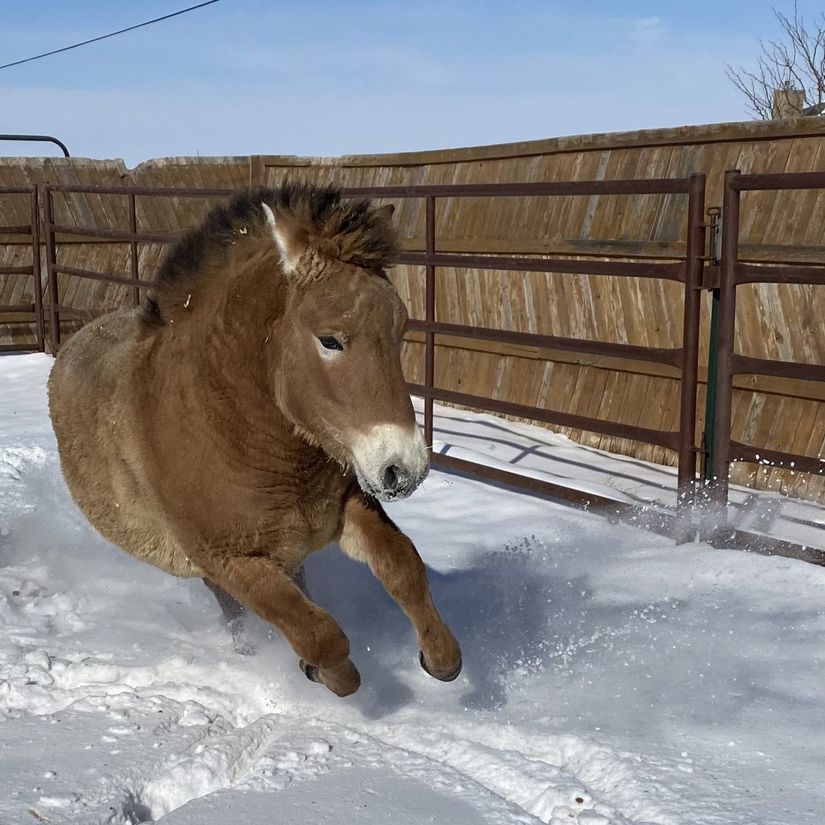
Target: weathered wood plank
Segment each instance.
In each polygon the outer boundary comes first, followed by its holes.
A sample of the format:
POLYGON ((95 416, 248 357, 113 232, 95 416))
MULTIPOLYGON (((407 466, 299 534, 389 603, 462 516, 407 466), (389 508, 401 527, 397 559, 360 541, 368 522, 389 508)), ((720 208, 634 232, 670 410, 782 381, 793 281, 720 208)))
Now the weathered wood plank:
MULTIPOLYGON (((745 171, 797 171, 825 168, 825 139, 819 122, 739 124, 528 142, 506 146, 331 159, 269 157, 161 159, 128 171, 119 161, 0 160, 0 186, 43 181, 234 188, 263 183, 275 185, 287 177, 354 185, 528 181, 671 176, 708 173, 707 205, 720 203, 722 172, 735 166, 745 171)), ((602 258, 672 258, 684 255, 684 196, 649 195, 634 197, 515 198, 494 202, 484 198, 450 198, 437 204, 438 242, 440 251, 602 258)), ((449 321, 669 348, 681 342, 681 287, 677 284, 584 276, 492 272, 477 270, 439 270, 438 317, 449 321)), ((640 426, 671 428, 678 415, 678 384, 670 367, 437 337, 437 378, 446 388, 625 421, 640 426)), ((737 346, 748 355, 825 363, 825 289, 757 285, 740 290, 737 346)), ((745 434, 803 454, 819 455, 825 445, 825 387, 767 377, 737 376, 734 400, 734 439, 746 441, 745 434)), ((825 264, 825 191, 751 194, 755 205, 743 210, 743 259, 825 264)), ((60 222, 128 227, 127 199, 110 195, 55 195, 60 222)), ((147 231, 179 232, 199 222, 209 205, 205 200, 138 198, 139 227, 147 231)), ((71 235, 58 237, 60 259, 71 265, 128 275, 128 244, 97 243, 71 235)), ((83 314, 129 301, 128 288, 61 276, 61 301, 83 314)), ((404 248, 421 250, 424 236, 424 201, 394 198, 404 248)), ((390 274, 415 317, 424 316, 423 269, 405 265, 390 274)), ((666 450, 593 434, 571 433, 576 439, 672 464, 673 456, 666 450)), ((822 483, 769 472, 753 482, 822 495, 822 483)), ((31 293, 30 277, 0 278, 0 304, 31 293)), ((142 276, 151 278, 164 251, 160 244, 141 244, 139 261, 142 276)), ((423 345, 414 339, 404 347, 404 370, 421 381, 423 345)), ((28 223, 25 206, 8 204, 0 195, 0 223, 28 223)), ((0 237, 0 249, 17 262, 23 246, 21 237, 0 237)), ((707 310, 702 321, 702 364, 706 360, 707 310)), ((737 468, 736 473, 760 476, 751 469, 737 468)))

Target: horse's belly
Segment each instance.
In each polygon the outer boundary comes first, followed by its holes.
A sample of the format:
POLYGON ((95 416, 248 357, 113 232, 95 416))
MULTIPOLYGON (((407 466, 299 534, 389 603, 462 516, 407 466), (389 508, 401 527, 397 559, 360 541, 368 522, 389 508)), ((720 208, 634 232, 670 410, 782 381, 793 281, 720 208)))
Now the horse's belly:
POLYGON ((132 395, 134 385, 131 369, 137 356, 136 314, 120 311, 92 322, 75 334, 57 356, 49 381, 49 406, 65 481, 76 503, 93 526, 109 541, 138 558, 177 576, 200 576, 201 572, 178 546, 158 515, 162 510, 152 495, 143 470, 146 460, 136 433, 135 406, 132 395))
POLYGON ((74 499, 94 528, 107 540, 132 555, 173 575, 185 577, 202 576, 202 570, 189 559, 170 531, 157 516, 159 508, 150 505, 151 497, 128 470, 126 461, 112 461, 92 482, 88 473, 76 470, 76 462, 64 461, 64 476, 74 499))
POLYGON ((166 530, 146 519, 146 514, 120 507, 125 510, 113 527, 111 541, 135 557, 178 577, 203 577, 205 572, 189 558, 184 550, 166 530))

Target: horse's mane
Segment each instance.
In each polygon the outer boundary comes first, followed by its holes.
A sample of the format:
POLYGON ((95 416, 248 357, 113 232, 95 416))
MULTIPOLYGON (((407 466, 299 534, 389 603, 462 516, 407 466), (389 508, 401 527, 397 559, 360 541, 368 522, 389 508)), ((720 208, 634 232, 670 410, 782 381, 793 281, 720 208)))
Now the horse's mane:
POLYGON ((225 260, 232 246, 260 237, 260 232, 268 232, 261 203, 265 202, 278 214, 286 215, 306 231, 309 242, 328 255, 371 271, 385 278, 384 268, 391 265, 397 253, 397 239, 389 221, 377 213, 376 208, 366 199, 343 199, 339 187, 290 182, 276 189, 257 188, 239 193, 228 204, 215 207, 209 212, 201 225, 187 232, 167 254, 160 267, 152 288, 144 302, 142 316, 149 324, 161 323, 196 290, 200 282, 217 268, 209 264, 225 260))

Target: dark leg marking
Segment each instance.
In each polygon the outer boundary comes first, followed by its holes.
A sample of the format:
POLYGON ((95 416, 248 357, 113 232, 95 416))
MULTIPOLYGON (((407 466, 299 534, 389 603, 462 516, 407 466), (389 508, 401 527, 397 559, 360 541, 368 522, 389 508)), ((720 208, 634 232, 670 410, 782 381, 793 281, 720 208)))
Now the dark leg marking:
POLYGON ((252 655, 255 651, 255 647, 246 637, 243 619, 246 612, 245 606, 219 586, 206 577, 202 580, 215 596, 221 608, 224 618, 226 627, 230 633, 235 651, 242 655, 252 655))
POLYGON ((215 596, 221 608, 227 625, 242 616, 245 611, 244 606, 222 588, 207 578, 203 578, 203 581, 215 596))

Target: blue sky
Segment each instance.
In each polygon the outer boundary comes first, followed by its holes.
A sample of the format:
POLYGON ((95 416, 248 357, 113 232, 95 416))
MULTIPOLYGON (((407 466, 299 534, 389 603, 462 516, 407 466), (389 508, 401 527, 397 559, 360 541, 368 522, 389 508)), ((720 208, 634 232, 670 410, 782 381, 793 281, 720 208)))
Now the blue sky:
MULTIPOLYGON (((65 141, 74 155, 124 158, 129 165, 158 156, 268 153, 330 156, 477 145, 568 135, 748 119, 743 99, 725 77, 724 63, 753 65, 760 39, 779 34, 770 6, 790 11, 791 2, 753 0, 673 2, 556 2, 552 0, 359 2, 223 0, 198 11, 70 52, 0 71, 1 132, 51 133, 65 141)), ((0 64, 73 43, 192 5, 196 0, 145 0, 141 2, 1 2, 0 64)), ((43 152, 43 148, 2 143, 0 153, 43 152)), ((811 18, 823 6, 801 0, 799 9, 811 18)))

